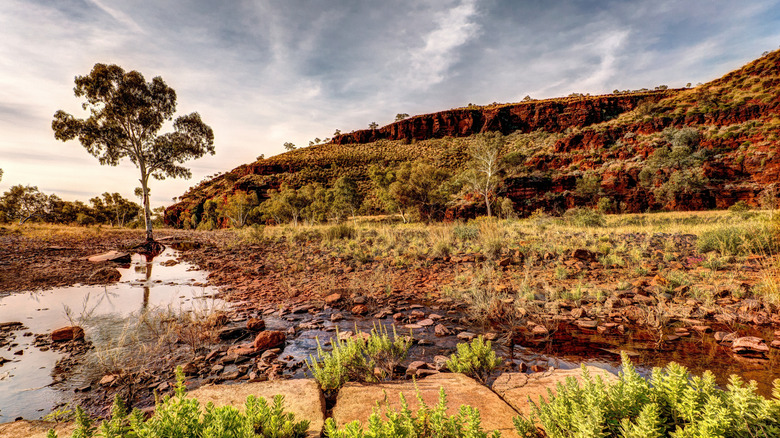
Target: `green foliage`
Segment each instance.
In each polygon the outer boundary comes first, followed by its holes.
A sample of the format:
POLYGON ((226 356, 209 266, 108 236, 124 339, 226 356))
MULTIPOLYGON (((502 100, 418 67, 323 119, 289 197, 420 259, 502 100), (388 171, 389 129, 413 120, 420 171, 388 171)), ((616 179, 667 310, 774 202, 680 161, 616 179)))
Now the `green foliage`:
POLYGON ((663 369, 655 368, 649 382, 639 375, 627 356, 623 353, 623 369, 617 382, 607 384, 600 377, 592 378, 583 365, 582 384, 570 376, 565 384, 559 383, 555 392, 549 390, 547 402, 541 396, 538 403, 532 402, 531 418, 521 416, 514 419, 517 432, 523 437, 624 437, 628 438, 665 437, 685 438, 726 437, 771 437, 780 435, 780 380, 775 381, 774 398, 766 399, 756 394, 756 382, 745 385, 737 376, 732 376, 725 390, 719 389, 712 374, 706 371, 702 377, 691 376, 685 367, 672 363, 663 369))
POLYGON ((330 438, 378 438, 382 437, 405 438, 425 438, 429 437, 446 438, 499 438, 500 434, 497 430, 489 433, 482 430, 480 414, 478 410, 470 406, 461 406, 457 414, 450 416, 446 415, 447 405, 445 392, 442 387, 437 405, 432 408, 427 406, 418 394, 419 407, 416 413, 412 412, 403 394, 399 394, 401 401, 401 407, 399 411, 390 411, 385 413, 386 421, 381 418, 377 407, 369 418, 367 430, 363 430, 363 425, 358 421, 352 422, 339 429, 332 417, 326 420, 324 431, 325 435, 330 438))
POLYGON ((346 381, 373 382, 383 378, 393 379, 395 366, 405 359, 412 342, 411 337, 399 337, 393 327, 393 335, 391 339, 383 325, 374 326, 369 336, 365 337, 359 334, 347 339, 341 339, 337 331, 337 336, 331 339, 332 351, 326 352, 323 348, 318 338, 318 345, 317 358, 311 357, 307 364, 315 379, 325 393, 334 394, 346 381), (375 368, 380 369, 380 375, 375 374, 375 368))
POLYGON ((480 235, 480 231, 477 226, 471 225, 457 224, 453 229, 453 236, 457 239, 463 241, 469 241, 476 240, 480 235))
POLYGON ((697 240, 697 249, 701 252, 717 251, 723 255, 744 255, 753 253, 764 254, 770 254, 778 251, 778 243, 776 226, 766 223, 743 223, 734 225, 727 225, 711 230, 703 232, 697 240))
MULTIPOLYGON (((216 407, 209 402, 203 409, 197 399, 187 398, 183 372, 177 368, 177 386, 173 397, 167 396, 157 405, 153 416, 147 421, 138 409, 128 416, 124 405, 119 397, 115 397, 110 419, 102 422, 99 428, 94 426, 88 417, 80 407, 76 410, 76 428, 70 438, 87 438, 95 436, 107 438, 216 438, 220 437, 241 438, 302 438, 306 436, 310 421, 296 421, 294 414, 285 412, 283 395, 276 395, 271 405, 263 398, 250 395, 247 399, 243 413, 231 406, 216 407)), ((50 429, 47 437, 56 438, 56 433, 50 429)))
POLYGON ((588 171, 576 180, 576 187, 574 193, 583 198, 596 199, 601 192, 601 182, 599 177, 594 171, 588 171))
POLYGON ((576 207, 566 211, 562 217, 571 225, 581 227, 601 227, 606 224, 606 220, 603 214, 597 210, 581 207, 576 207))
POLYGON ((350 239, 356 237, 357 233, 355 228, 351 226, 344 224, 338 224, 330 226, 326 229, 323 237, 326 240, 333 241, 331 240, 350 239))
POLYGON ((485 342, 483 336, 479 336, 470 343, 461 343, 457 345, 457 352, 446 362, 449 371, 463 373, 485 384, 492 373, 502 362, 501 358, 497 358, 490 341, 485 342))
POLYGON ((219 215, 228 219, 233 227, 240 228, 247 224, 247 220, 254 207, 258 206, 258 200, 255 192, 237 191, 226 199, 224 206, 220 209, 218 209, 219 215))

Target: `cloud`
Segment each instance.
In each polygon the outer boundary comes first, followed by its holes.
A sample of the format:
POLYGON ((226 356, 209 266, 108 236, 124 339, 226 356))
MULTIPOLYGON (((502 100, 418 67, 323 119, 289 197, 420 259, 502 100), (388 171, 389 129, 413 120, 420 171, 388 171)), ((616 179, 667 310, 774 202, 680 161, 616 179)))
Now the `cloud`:
POLYGON ((437 27, 426 35, 422 36, 424 46, 410 54, 411 62, 409 85, 415 87, 426 87, 437 84, 445 79, 448 70, 457 60, 456 50, 479 33, 479 25, 473 21, 477 13, 475 0, 462 0, 461 3, 443 13, 438 13, 435 22, 437 27))

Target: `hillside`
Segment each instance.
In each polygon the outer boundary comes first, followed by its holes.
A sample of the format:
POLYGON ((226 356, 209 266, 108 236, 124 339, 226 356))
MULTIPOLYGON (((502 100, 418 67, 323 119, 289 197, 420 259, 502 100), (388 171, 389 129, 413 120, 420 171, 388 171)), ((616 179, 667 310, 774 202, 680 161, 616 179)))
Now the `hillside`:
MULTIPOLYGON (((285 183, 297 188, 311 182, 331 183, 340 175, 351 175, 365 194, 371 189, 366 170, 373 164, 388 166, 416 159, 457 172, 467 160, 464 139, 482 132, 499 131, 506 136, 506 152, 519 157, 506 172, 500 194, 510 199, 520 214, 528 214, 539 208, 556 213, 578 205, 593 205, 603 197, 610 211, 638 212, 650 209, 685 210, 725 208, 740 200, 752 205, 773 201, 780 162, 777 151, 780 128, 780 51, 774 51, 716 80, 691 88, 525 101, 520 103, 461 108, 411 117, 377 129, 357 131, 336 136, 330 143, 303 148, 244 165, 192 187, 166 210, 166 223, 182 227, 187 219, 199 217, 204 202, 210 198, 223 203, 227 195, 237 190, 254 191, 262 201, 269 190, 285 183)), ((471 208, 461 206, 449 216, 468 216, 480 213, 477 203, 471 208)))

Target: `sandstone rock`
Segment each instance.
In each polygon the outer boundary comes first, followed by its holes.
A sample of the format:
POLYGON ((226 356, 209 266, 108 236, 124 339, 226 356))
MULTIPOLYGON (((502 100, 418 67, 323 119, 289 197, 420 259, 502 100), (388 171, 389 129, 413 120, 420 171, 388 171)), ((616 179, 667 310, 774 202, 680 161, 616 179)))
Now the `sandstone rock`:
POLYGON ((450 330, 444 325, 442 324, 437 324, 434 329, 434 334, 437 336, 446 336, 450 334, 450 330))
POLYGON ((735 353, 742 354, 763 354, 768 352, 769 348, 763 339, 756 337, 749 336, 745 337, 741 337, 734 340, 732 344, 732 349, 735 353))
POLYGON ((84 331, 81 327, 77 326, 67 326, 54 330, 51 334, 51 338, 53 342, 58 342, 74 340, 83 339, 84 337, 84 331))
POLYGON ((400 410, 399 392, 404 395, 412 412, 416 412, 419 406, 417 391, 428 406, 435 406, 438 401, 440 388, 444 388, 448 402, 447 415, 455 415, 461 405, 471 405, 480 409, 483 429, 487 431, 498 430, 504 438, 517 437, 512 420, 517 413, 493 392, 463 374, 444 373, 432 375, 422 380, 402 383, 394 382, 370 385, 347 383, 340 391, 333 412, 333 419, 339 427, 355 420, 361 421, 363 428, 367 427, 367 421, 377 403, 382 415, 390 409, 400 410), (388 396, 385 402, 385 391, 388 396))
POLYGON ((311 421, 307 435, 312 438, 319 437, 324 424, 325 401, 316 382, 311 379, 293 379, 226 385, 207 385, 189 392, 188 397, 197 398, 204 407, 209 401, 216 406, 231 405, 243 411, 246 398, 251 395, 264 398, 271 403, 275 395, 279 394, 284 396, 284 405, 285 411, 293 413, 298 421, 305 419, 311 421))
POLYGON ((324 298, 324 301, 326 305, 333 306, 338 303, 342 300, 342 295, 338 293, 332 293, 324 298))
POLYGON ((91 283, 113 283, 119 281, 121 278, 121 273, 114 267, 107 266, 97 270, 91 274, 88 280, 91 283))
POLYGON ((351 309, 351 313, 354 315, 364 315, 368 313, 368 310, 366 306, 362 304, 354 305, 351 309))
POLYGON ((462 340, 469 341, 470 341, 477 337, 477 335, 471 332, 464 331, 457 334, 457 338, 462 340))
POLYGON ((131 256, 129 253, 117 251, 110 251, 105 253, 93 255, 87 258, 91 262, 102 262, 109 261, 117 263, 131 263, 131 256))
POLYGON ((549 334, 549 330, 545 327, 542 325, 537 325, 532 328, 531 333, 534 336, 545 336, 549 334))
POLYGON ((261 331, 265 329, 265 324, 264 320, 256 318, 249 318, 251 319, 247 320, 246 327, 249 330, 254 332, 261 331))
POLYGON ((217 333, 218 338, 222 340, 228 340, 240 338, 248 334, 246 328, 242 327, 225 327, 218 330, 217 333))
POLYGON ((259 333, 255 338, 253 344, 254 348, 260 351, 265 350, 279 346, 284 344, 286 340, 286 336, 284 332, 276 331, 265 331, 259 333))
MULTIPOLYGON (((532 408, 528 402, 529 397, 536 403, 541 395, 547 400, 548 388, 554 391, 558 383, 565 383, 568 377, 573 377, 582 383, 581 368, 568 370, 550 370, 533 374, 519 373, 502 373, 495 381, 492 386, 493 391, 501 397, 518 412, 528 417, 532 408)), ((605 382, 618 380, 616 376, 604 370, 591 366, 586 367, 592 378, 600 375, 605 382)))
POLYGON ((46 438, 49 429, 54 429, 58 436, 63 437, 70 436, 77 426, 74 422, 59 423, 37 420, 19 420, 8 423, 0 423, 0 437, 37 438, 46 438))
POLYGON ((431 319, 427 318, 417 322, 417 326, 418 325, 422 327, 426 327, 430 326, 434 324, 434 321, 431 319))
POLYGON ((595 261, 598 259, 597 254, 586 249, 577 249, 572 252, 572 257, 579 260, 584 261, 595 261))
POLYGON ((772 348, 776 348, 780 349, 780 340, 776 339, 772 341, 770 345, 772 348))

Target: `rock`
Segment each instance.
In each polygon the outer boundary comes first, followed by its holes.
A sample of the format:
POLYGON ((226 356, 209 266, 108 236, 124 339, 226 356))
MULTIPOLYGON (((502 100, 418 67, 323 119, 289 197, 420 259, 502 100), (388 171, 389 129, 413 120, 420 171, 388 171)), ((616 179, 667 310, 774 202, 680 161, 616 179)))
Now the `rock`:
POLYGON ((310 310, 315 308, 315 306, 311 304, 302 304, 291 309, 291 313, 295 314, 306 313, 310 310))
POLYGON ((745 337, 741 337, 734 340, 732 344, 732 349, 735 353, 742 354, 762 354, 769 352, 769 348, 763 339, 756 337, 749 336, 745 337))
POLYGON ((67 326, 54 330, 51 334, 51 338, 53 342, 58 342, 74 340, 83 339, 84 337, 84 331, 81 327, 77 326, 67 326))
POLYGON ((115 374, 111 374, 109 375, 104 375, 99 382, 100 387, 101 386, 110 386, 114 384, 119 378, 119 375, 115 374))
POLYGON ((450 334, 450 331, 445 325, 441 324, 437 324, 434 329, 434 332, 436 336, 446 336, 450 334))
MULTIPOLYGON (((275 395, 279 394, 284 396, 284 410, 293 413, 298 421, 305 419, 311 422, 307 433, 310 438, 319 437, 324 424, 325 401, 316 382, 311 379, 290 379, 228 385, 211 385, 203 386, 187 393, 188 397, 197 398, 203 407, 210 402, 217 406, 233 406, 243 411, 246 400, 249 395, 265 398, 271 404, 275 395)), ((256 379, 266 378, 264 375, 255 375, 256 379)))
MULTIPOLYGON (((242 344, 240 345, 230 347, 227 352, 227 356, 235 356, 239 357, 252 356, 256 355, 262 350, 255 348, 253 344, 242 344)), ((235 358, 232 362, 236 362, 235 358)))
POLYGON ((182 372, 183 370, 184 374, 189 376, 194 375, 198 373, 198 367, 192 362, 187 362, 182 368, 182 372))
POLYGON ((324 302, 326 305, 333 306, 340 302, 342 299, 342 295, 338 293, 332 293, 324 298, 324 302))
POLYGON ((93 255, 87 258, 91 262, 102 262, 109 261, 122 264, 129 263, 131 262, 131 256, 129 253, 117 251, 110 251, 105 253, 93 255))
POLYGON ((279 346, 284 344, 286 340, 286 336, 284 332, 276 331, 265 331, 259 333, 255 338, 253 344, 254 348, 260 351, 265 350, 279 346))
MULTIPOLYGON (((519 413, 528 417, 532 409, 528 402, 529 398, 537 403, 540 397, 548 398, 548 389, 555 391, 557 383, 565 384, 568 377, 572 377, 582 383, 581 368, 568 370, 550 370, 533 374, 519 373, 503 373, 496 379, 491 388, 519 413)), ((591 366, 586 366, 591 377, 601 376, 605 382, 616 381, 617 377, 605 370, 591 366)))
POLYGON ((470 341, 477 337, 478 336, 474 333, 465 331, 457 334, 457 338, 462 340, 469 341, 470 341))
POLYGON ((368 313, 368 310, 366 306, 362 304, 354 305, 351 309, 351 313, 354 315, 364 315, 368 313))
POLYGON ((572 252, 572 257, 579 260, 588 262, 592 261, 596 261, 598 259, 597 254, 586 249, 577 249, 572 252))
POLYGON ((512 258, 508 257, 507 257, 499 260, 498 265, 501 267, 506 267, 512 264, 512 258))
POLYGON ((341 313, 338 312, 336 313, 331 314, 330 318, 331 322, 336 322, 340 321, 344 319, 344 315, 341 313))
POLYGON ((243 327, 226 327, 217 331, 217 335, 219 339, 224 340, 228 340, 237 339, 242 337, 248 334, 247 329, 243 327))
POLYGON ((440 355, 436 355, 435 357, 434 355, 433 361, 434 369, 441 371, 446 370, 446 364, 449 360, 449 358, 445 356, 440 355))
POLYGON ((23 323, 14 321, 12 322, 4 322, 0 323, 0 331, 7 331, 9 332, 23 329, 24 327, 23 323))
POLYGON ((246 323, 246 328, 251 331, 255 332, 262 331, 265 329, 265 324, 264 320, 256 318, 250 318, 246 323))
POLYGON ((427 363, 423 361, 413 361, 408 365, 407 370, 407 374, 411 375, 415 375, 418 369, 428 369, 429 367, 427 363))
POLYGON ((545 336, 549 334, 549 331, 545 326, 541 325, 537 325, 532 328, 531 333, 534 336, 545 336))
POLYGON ((455 415, 462 404, 478 407, 480 411, 483 429, 487 431, 497 430, 505 437, 517 437, 512 420, 517 413, 489 389, 463 374, 455 373, 441 373, 414 382, 394 383, 394 382, 371 385, 348 383, 339 391, 337 400, 332 412, 332 418, 339 427, 358 419, 364 428, 368 426, 367 421, 377 404, 382 418, 389 409, 398 411, 400 407, 399 392, 404 395, 412 412, 416 412, 419 406, 417 393, 430 408, 438 403, 440 387, 445 389, 448 404, 447 415, 455 415))
POLYGON ((728 343, 732 342, 739 337, 736 333, 730 333, 719 331, 714 334, 714 339, 718 342, 728 343))
POLYGON ((18 420, 10 423, 0 423, 0 437, 37 438, 46 438, 48 430, 52 429, 61 437, 68 437, 75 429, 77 425, 73 422, 68 422, 58 423, 39 420, 18 420))
MULTIPOLYGON (((776 339, 771 342, 770 347, 775 348, 776 348, 780 349, 780 340, 776 339)), ((0 359, 2 359, 1 357, 0 359)))
POLYGON ((427 318, 428 319, 424 319, 417 322, 417 325, 424 327, 432 326, 434 323, 435 322, 431 319, 427 318))
POLYGON ((121 273, 114 267, 107 266, 97 270, 90 275, 88 281, 91 283, 113 283, 119 281, 121 278, 121 273))

